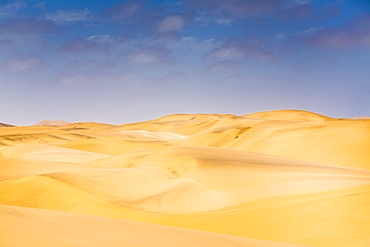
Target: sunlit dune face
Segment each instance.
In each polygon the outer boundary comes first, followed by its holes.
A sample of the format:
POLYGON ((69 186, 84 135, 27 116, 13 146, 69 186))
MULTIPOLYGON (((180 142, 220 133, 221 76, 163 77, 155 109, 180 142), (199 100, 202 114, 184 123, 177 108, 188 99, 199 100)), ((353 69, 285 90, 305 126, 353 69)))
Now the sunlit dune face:
POLYGON ((365 119, 336 119, 305 111, 284 110, 257 113, 241 116, 211 114, 176 114, 149 121, 122 125, 91 123, 75 123, 44 121, 35 126, 0 128, 0 226, 3 246, 119 246, 124 242, 126 246, 279 246, 283 247, 294 246, 366 246, 370 241, 370 216, 368 206, 370 202, 370 122, 365 119), (18 232, 28 232, 22 236, 18 232))

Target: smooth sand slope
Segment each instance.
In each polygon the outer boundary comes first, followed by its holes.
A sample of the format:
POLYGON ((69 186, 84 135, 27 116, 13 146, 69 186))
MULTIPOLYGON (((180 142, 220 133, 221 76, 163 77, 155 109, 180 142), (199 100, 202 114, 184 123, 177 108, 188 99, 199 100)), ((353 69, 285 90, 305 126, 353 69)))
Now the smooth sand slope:
POLYGON ((360 122, 332 121, 323 123, 319 122, 312 122, 296 123, 287 125, 267 126, 261 124, 252 129, 249 133, 228 145, 228 148, 256 152, 273 155, 328 164, 358 168, 370 170, 370 127, 369 123, 360 122))
POLYGON ((173 246, 185 247, 192 246, 206 247, 207 246, 228 246, 232 247, 240 246, 251 247, 255 246, 266 247, 294 247, 299 245, 293 245, 267 241, 250 239, 218 234, 156 225, 129 221, 67 213, 10 206, 0 206, 0 227, 2 235, 0 242, 1 246, 51 246, 56 247, 63 246, 89 246, 93 247, 104 246, 152 247, 173 246), (21 238, 19 232, 26 233, 21 238))
POLYGON ((288 110, 256 113, 243 116, 208 114, 177 114, 146 122, 118 126, 95 123, 79 123, 62 126, 35 126, 0 128, 0 201, 1 207, 0 227, 7 230, 5 246, 20 246, 27 242, 32 246, 50 246, 49 241, 53 241, 61 246, 123 246, 119 243, 126 240, 128 246, 167 246, 177 242, 186 246, 291 246, 273 242, 259 242, 249 238, 310 246, 370 246, 370 213, 368 207, 370 200, 370 122, 363 120, 334 119, 310 112, 288 110), (25 236, 16 238, 11 232, 17 227, 21 229, 31 229, 25 236), (81 238, 77 239, 77 228, 86 228, 81 238), (63 231, 64 225, 73 225, 77 227, 63 231))

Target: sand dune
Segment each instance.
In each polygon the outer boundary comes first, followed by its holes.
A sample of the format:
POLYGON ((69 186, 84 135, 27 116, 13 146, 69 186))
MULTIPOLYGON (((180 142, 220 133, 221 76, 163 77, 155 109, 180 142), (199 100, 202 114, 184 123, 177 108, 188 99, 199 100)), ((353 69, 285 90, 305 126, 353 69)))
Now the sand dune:
POLYGON ((197 246, 201 247, 212 246, 228 246, 232 247, 241 246, 278 247, 294 247, 299 245, 294 245, 260 240, 250 239, 197 231, 163 226, 120 220, 51 211, 8 206, 0 206, 0 224, 2 236, 0 243, 4 246, 56 246, 90 246, 94 247, 101 246, 155 247, 170 246, 197 246), (28 232, 21 238, 19 238, 19 232, 28 232))
POLYGON ((16 127, 13 125, 3 123, 0 123, 0 127, 16 127))
MULTIPOLYGON (((362 170, 350 169, 267 156, 259 154, 223 149, 199 147, 175 147, 157 151, 140 161, 143 152, 138 153, 139 158, 131 155, 104 159, 93 163, 97 168, 78 168, 62 171, 50 172, 41 176, 32 176, 11 181, 0 185, 0 191, 17 192, 20 187, 24 187, 22 196, 33 194, 35 190, 52 195, 60 193, 60 186, 68 186, 77 191, 81 190, 110 204, 159 213, 203 213, 271 197, 315 193, 336 190, 370 183, 370 172, 362 170), (125 168, 116 168, 121 164, 133 164, 125 168), (41 184, 36 188, 32 187, 36 184, 41 184), (58 187, 58 192, 53 191, 58 187)), ((14 193, 7 193, 9 197, 1 196, 0 202, 13 205, 26 206, 15 202, 20 201, 19 197, 13 198, 14 193)), ((38 199, 34 197, 31 201, 39 205, 45 203, 42 198, 38 199)), ((64 192, 65 196, 56 204, 62 205, 70 193, 64 192)), ((53 201, 50 206, 54 205, 53 201)))
POLYGON ((358 116, 351 119, 355 119, 358 120, 358 119, 365 120, 370 120, 370 117, 366 116, 358 116))
POLYGON ((175 133, 183 135, 193 135, 205 130, 208 130, 214 128, 239 125, 248 126, 265 120, 262 119, 231 115, 230 114, 224 115, 212 114, 214 115, 198 114, 182 114, 180 115, 172 115, 149 121, 140 123, 135 123, 123 125, 122 128, 129 130, 141 130, 157 132, 168 132, 175 133))
POLYGON ((358 122, 333 121, 324 123, 310 122, 271 126, 263 126, 265 125, 256 126, 243 136, 239 138, 229 145, 228 148, 237 149, 291 158, 329 164, 365 169, 370 169, 369 161, 370 159, 370 126, 368 123, 358 122))
POLYGON ((72 162, 76 162, 80 163, 87 162, 103 158, 110 157, 106 155, 95 153, 64 148, 60 147, 56 147, 43 145, 35 145, 25 144, 0 150, 0 151, 3 156, 4 157, 22 159, 45 160, 49 161, 72 162))
POLYGON ((125 125, 114 125, 95 123, 76 123, 63 126, 31 126, 0 129, 0 205, 0 224, 4 237, 1 243, 5 246, 50 246, 50 242, 55 242, 57 246, 119 246, 123 240, 129 246, 170 246, 176 243, 180 246, 291 246, 287 243, 309 246, 370 246, 370 219, 368 207, 370 200, 370 123, 361 119, 357 120, 335 119, 304 111, 282 110, 238 116, 227 114, 176 114, 145 122, 125 125), (15 237, 16 228, 33 230, 23 237, 15 237), (75 233, 79 227, 85 229, 81 238, 75 233), (63 230, 66 225, 77 226, 63 230), (253 239, 269 240, 274 242, 265 242, 253 239))
POLYGON ((73 169, 84 168, 88 168, 92 166, 90 165, 78 163, 56 162, 52 161, 32 160, 28 159, 8 158, 3 158, 5 157, 0 155, 0 181, 12 180, 35 175, 67 170, 73 169))
POLYGON ((254 113, 246 115, 244 116, 270 120, 289 120, 309 122, 316 122, 329 121, 333 119, 319 114, 306 111, 288 110, 277 110, 275 111, 270 111, 254 113))
POLYGON ((114 155, 120 154, 122 153, 139 149, 158 148, 170 145, 165 142, 167 141, 149 140, 138 140, 134 139, 130 140, 125 140, 103 139, 95 139, 93 140, 78 140, 64 143, 57 146, 71 149, 80 150, 98 153, 114 155))
POLYGON ((45 120, 41 121, 34 125, 41 126, 63 126, 71 124, 71 123, 64 121, 54 121, 48 120, 45 120))

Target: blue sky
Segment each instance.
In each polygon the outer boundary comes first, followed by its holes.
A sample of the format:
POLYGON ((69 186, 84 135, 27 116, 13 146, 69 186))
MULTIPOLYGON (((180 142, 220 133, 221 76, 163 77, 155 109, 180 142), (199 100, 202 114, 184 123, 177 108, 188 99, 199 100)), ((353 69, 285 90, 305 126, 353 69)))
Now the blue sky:
POLYGON ((5 0, 0 2, 0 121, 18 125, 30 125, 42 120, 89 121, 106 122, 116 124, 147 120, 174 113, 230 113, 240 115, 261 111, 279 109, 302 109, 334 117, 370 116, 370 2, 359 0, 199 0, 167 1, 123 0, 69 1, 5 0))

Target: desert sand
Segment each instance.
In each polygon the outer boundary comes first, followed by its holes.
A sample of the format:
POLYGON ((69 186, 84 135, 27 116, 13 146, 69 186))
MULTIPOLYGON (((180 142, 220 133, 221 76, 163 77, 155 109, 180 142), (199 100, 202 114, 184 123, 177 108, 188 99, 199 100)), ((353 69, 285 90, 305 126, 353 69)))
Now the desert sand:
POLYGON ((0 123, 0 127, 16 127, 13 125, 8 124, 4 123, 0 123))
POLYGON ((88 122, 84 123, 46 122, 37 126, 0 127, 0 246, 257 246, 310 246, 327 247, 370 246, 370 119, 335 119, 311 112, 292 110, 280 110, 237 116, 230 114, 176 114, 145 122, 120 125, 114 125, 88 122))
POLYGON ((42 120, 44 121, 40 121, 40 122, 34 125, 39 126, 62 126, 69 125, 70 123, 66 121, 58 121, 46 120, 42 120))

